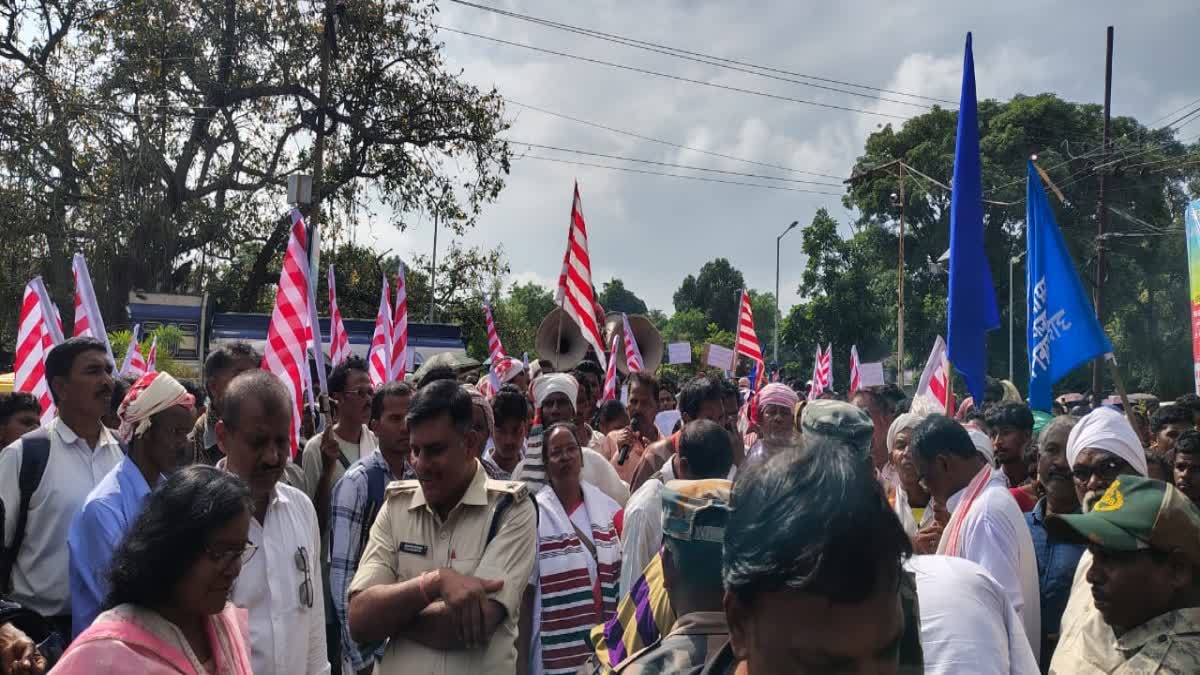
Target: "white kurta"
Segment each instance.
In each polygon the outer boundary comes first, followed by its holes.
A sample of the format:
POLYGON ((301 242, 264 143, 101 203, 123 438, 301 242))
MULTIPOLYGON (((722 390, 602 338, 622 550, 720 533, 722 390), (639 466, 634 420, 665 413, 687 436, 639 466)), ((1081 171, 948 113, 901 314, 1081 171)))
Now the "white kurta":
MULTIPOLYGON (((1017 503, 1008 491, 1006 480, 1001 471, 992 474, 985 488, 974 502, 962 525, 960 537, 961 556, 982 566, 1003 588, 1021 620, 1035 657, 1040 651, 1040 592, 1036 556, 1031 534, 1017 503)), ((951 496, 947 503, 948 510, 953 514, 967 493, 965 488, 951 496)))
POLYGON ((929 675, 955 675, 968 672, 977 675, 1038 675, 1038 665, 1022 624, 1005 591, 980 565, 963 558, 938 555, 923 555, 910 558, 905 567, 915 575, 918 592, 925 673, 929 675))

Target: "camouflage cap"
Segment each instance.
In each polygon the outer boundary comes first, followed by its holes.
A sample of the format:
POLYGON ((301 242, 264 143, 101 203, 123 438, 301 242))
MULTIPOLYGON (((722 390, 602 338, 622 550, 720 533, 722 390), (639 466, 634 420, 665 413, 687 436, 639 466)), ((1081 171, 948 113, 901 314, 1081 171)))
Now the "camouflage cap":
POLYGON ((702 480, 672 480, 665 485, 661 494, 663 535, 678 540, 722 545, 724 538, 725 525, 728 519, 732 482, 724 479, 706 479, 702 480))
POLYGON ((1200 509, 1172 485, 1140 476, 1121 475, 1111 483, 1108 489, 1087 514, 1053 515, 1046 518, 1045 526, 1052 535, 1074 542, 1097 545, 1113 551, 1133 551, 1153 549, 1165 552, 1180 550, 1194 563, 1200 564, 1200 509))
POLYGON ((804 408, 801 419, 801 429, 804 436, 819 436, 839 439, 850 443, 867 452, 874 428, 873 423, 867 413, 854 405, 843 401, 820 399, 809 402, 804 408))

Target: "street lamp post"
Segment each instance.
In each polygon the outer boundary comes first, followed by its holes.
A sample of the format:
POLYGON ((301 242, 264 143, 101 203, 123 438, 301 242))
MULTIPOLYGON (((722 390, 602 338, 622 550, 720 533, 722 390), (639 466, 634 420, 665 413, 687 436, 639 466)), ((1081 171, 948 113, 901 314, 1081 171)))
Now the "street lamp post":
POLYGON ((775 285, 775 318, 773 334, 773 360, 777 369, 779 366, 779 335, 781 320, 779 307, 780 299, 779 295, 780 261, 780 251, 782 238, 798 226, 798 221, 793 221, 777 238, 777 257, 775 285))
POLYGON ((1009 369, 1008 378, 1010 382, 1014 382, 1014 328, 1015 324, 1014 317, 1014 265, 1020 262, 1026 253, 1022 251, 1021 255, 1010 257, 1009 262, 1009 327, 1009 369))

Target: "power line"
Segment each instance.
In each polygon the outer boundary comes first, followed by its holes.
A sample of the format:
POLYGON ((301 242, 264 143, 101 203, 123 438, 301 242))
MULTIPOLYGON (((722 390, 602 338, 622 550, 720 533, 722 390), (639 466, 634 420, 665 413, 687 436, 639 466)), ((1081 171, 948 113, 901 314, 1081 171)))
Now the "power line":
MULTIPOLYGON (((943 103, 957 104, 955 101, 856 83, 766 66, 684 49, 614 34, 469 2, 465 0, 449 0, 457 4, 549 27, 680 58, 695 57, 687 60, 705 59, 711 65, 725 68, 729 64, 766 72, 760 73, 734 68, 740 71, 767 77, 766 73, 774 73, 829 83, 943 103)), ((854 95, 867 95, 856 92, 850 92, 830 87, 820 87, 854 95)), ((801 85, 819 87, 813 83, 783 79, 801 85)))
POLYGON ((509 104, 607 131, 663 145, 706 155, 789 172, 828 178, 842 181, 845 177, 828 174, 797 169, 786 166, 767 163, 685 145, 613 127, 516 101, 510 98, 505 98, 505 103, 509 104))
POLYGON ((1198 98, 1177 108, 1163 115, 1146 125, 1148 128, 1152 128, 1156 124, 1164 119, 1168 118, 1193 105, 1200 104, 1200 98, 1198 98))
POLYGON ((666 162, 621 156, 563 147, 546 145, 510 139, 506 139, 508 142, 540 149, 576 154, 607 159, 632 162, 664 167, 698 171, 750 178, 829 187, 841 187, 842 184, 786 178, 757 174, 723 170, 666 162))
POLYGON ((704 81, 623 64, 591 58, 535 46, 439 25, 438 29, 493 42, 609 67, 708 87, 818 107, 889 118, 905 121, 912 118, 892 114, 802 99, 744 88, 704 81))
POLYGON ((597 168, 632 173, 684 179, 703 182, 752 187, 810 194, 840 197, 842 193, 829 192, 775 185, 745 182, 662 172, 626 167, 615 166, 532 155, 522 155, 521 159, 531 159, 568 165, 597 168))

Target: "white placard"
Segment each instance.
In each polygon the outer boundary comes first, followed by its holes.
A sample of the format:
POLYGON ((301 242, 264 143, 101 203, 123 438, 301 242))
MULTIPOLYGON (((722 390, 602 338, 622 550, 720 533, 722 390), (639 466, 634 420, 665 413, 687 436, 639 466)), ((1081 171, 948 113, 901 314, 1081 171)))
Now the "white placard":
POLYGON ((706 350, 707 358, 705 365, 715 367, 726 371, 733 370, 734 360, 734 350, 713 344, 706 344, 706 350))
POLYGON ((689 342, 678 342, 668 344, 668 363, 673 365, 676 364, 686 364, 691 363, 692 357, 691 350, 691 346, 689 342))
POLYGON ((869 362, 859 364, 860 387, 881 386, 885 384, 883 367, 881 362, 869 362))

